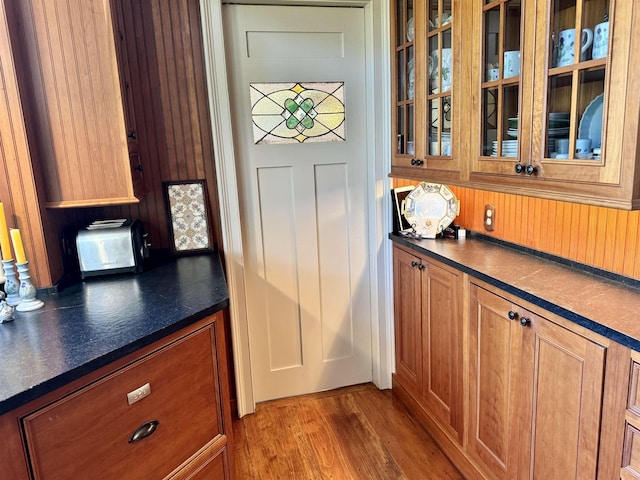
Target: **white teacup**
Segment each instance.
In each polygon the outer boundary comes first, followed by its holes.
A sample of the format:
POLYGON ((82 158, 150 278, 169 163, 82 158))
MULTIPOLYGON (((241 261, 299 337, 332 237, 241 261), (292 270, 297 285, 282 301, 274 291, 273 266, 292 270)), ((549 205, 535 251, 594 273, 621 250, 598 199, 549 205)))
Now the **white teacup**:
POLYGON ((509 78, 517 76, 520 74, 520 51, 504 51, 504 63, 503 67, 504 71, 503 78, 509 78))
MULTIPOLYGON (((558 55, 557 66, 559 67, 575 64, 575 29, 568 29, 560 32, 558 39, 558 55)), ((587 51, 593 42, 593 32, 587 28, 582 29, 581 42, 581 60, 585 60, 587 55, 587 51)))
POLYGON ((606 21, 595 26, 594 30, 594 34, 592 54, 592 58, 595 59, 603 58, 607 56, 609 37, 609 23, 610 22, 606 21))

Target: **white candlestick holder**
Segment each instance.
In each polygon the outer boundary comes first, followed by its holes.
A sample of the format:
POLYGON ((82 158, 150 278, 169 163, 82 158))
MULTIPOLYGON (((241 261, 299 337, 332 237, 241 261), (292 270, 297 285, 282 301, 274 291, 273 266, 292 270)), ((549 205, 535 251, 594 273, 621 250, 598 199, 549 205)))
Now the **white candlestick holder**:
POLYGON ((2 263, 5 276, 4 290, 7 296, 6 299, 7 304, 11 306, 16 306, 21 302, 21 298, 19 294, 19 284, 16 277, 16 272, 15 272, 13 259, 8 260, 2 260, 2 263))
POLYGON ((20 280, 19 293, 21 300, 16 307, 16 311, 21 312, 26 312, 36 310, 44 306, 44 302, 36 298, 36 289, 30 279, 28 266, 28 262, 20 264, 16 264, 20 280))

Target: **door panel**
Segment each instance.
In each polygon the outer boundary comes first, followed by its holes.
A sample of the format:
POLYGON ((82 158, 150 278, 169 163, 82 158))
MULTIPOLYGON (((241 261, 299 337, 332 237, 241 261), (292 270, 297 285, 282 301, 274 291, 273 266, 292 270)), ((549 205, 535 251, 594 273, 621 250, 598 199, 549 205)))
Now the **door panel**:
MULTIPOLYGON (((256 402, 370 381, 372 377, 370 297, 367 234, 367 215, 366 98, 364 9, 358 8, 260 6, 223 5, 223 13, 236 158, 241 206, 241 220, 246 257, 245 270, 252 375, 256 402), (339 134, 324 142, 298 136, 298 143, 255 143, 250 84, 262 83, 301 84, 306 82, 344 82, 345 141, 339 134)), ((280 121, 277 101, 269 104, 265 123, 255 128, 275 128, 280 121)), ((291 101, 299 93, 292 88, 291 101)), ((313 107, 323 108, 319 101, 313 107)))

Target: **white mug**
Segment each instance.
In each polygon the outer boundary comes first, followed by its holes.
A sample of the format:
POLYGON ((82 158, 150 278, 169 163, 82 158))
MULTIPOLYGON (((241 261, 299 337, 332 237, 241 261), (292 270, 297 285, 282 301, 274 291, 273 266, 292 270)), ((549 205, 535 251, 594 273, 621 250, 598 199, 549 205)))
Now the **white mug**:
MULTIPOLYGON (((558 39, 558 56, 557 65, 558 67, 575 64, 575 29, 568 29, 560 32, 558 39)), ((593 32, 587 28, 582 29, 581 44, 581 60, 586 59, 586 53, 593 42, 593 32)))
POLYGON ((497 68, 489 68, 487 72, 487 81, 494 81, 499 79, 499 69, 497 68))
POLYGON ((518 76, 520 73, 520 51, 504 51, 504 63, 503 68, 504 72, 503 77, 508 78, 518 76))
POLYGON ((591 139, 587 138, 580 138, 576 139, 576 154, 579 156, 584 156, 591 153, 591 143, 592 143, 591 139))
POLYGON ((595 26, 594 30, 594 34, 592 54, 592 58, 595 59, 603 58, 607 56, 608 45, 609 39, 609 23, 610 22, 606 21, 595 26))
POLYGON ((569 148, 569 139, 567 138, 560 138, 556 140, 556 144, 557 152, 561 154, 568 154, 569 148))

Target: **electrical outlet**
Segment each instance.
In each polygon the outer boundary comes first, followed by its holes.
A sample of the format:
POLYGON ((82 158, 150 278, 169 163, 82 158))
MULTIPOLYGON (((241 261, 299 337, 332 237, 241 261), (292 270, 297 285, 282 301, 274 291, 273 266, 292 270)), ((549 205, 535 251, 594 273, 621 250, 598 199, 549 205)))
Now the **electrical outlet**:
POLYGON ((495 219, 495 207, 491 204, 486 204, 484 210, 484 226, 485 230, 490 231, 494 231, 495 219))

